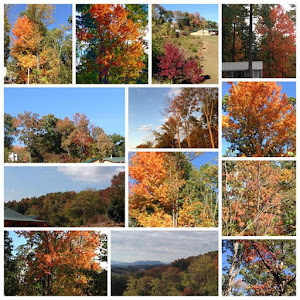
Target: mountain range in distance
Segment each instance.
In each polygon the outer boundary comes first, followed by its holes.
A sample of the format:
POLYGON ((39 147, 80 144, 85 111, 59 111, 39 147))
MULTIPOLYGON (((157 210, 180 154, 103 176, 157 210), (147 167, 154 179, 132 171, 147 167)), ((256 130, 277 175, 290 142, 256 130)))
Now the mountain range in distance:
POLYGON ((165 265, 169 263, 164 263, 160 261, 149 261, 151 260, 141 261, 128 262, 116 261, 112 260, 111 263, 111 265, 116 267, 117 266, 121 267, 138 266, 155 265, 155 266, 160 265, 165 265))

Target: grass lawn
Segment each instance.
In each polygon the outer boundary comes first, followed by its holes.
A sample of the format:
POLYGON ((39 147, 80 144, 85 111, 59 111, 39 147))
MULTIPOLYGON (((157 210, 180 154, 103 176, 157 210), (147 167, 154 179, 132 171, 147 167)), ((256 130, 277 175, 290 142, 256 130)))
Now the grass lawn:
POLYGON ((203 46, 203 54, 204 58, 201 62, 204 71, 204 75, 208 75, 212 78, 206 80, 204 83, 211 84, 217 84, 218 82, 218 36, 204 36, 203 38, 202 36, 203 46))

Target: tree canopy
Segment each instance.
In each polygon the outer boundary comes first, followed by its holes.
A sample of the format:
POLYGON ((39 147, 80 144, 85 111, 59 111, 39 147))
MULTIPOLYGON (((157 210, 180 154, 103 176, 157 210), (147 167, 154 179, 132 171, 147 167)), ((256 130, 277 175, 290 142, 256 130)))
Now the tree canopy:
POLYGON ((155 227, 210 227, 217 226, 218 212, 217 197, 218 175, 218 169, 217 165, 207 163, 196 169, 189 160, 187 155, 182 153, 154 152, 136 152, 131 158, 129 168, 129 214, 132 226, 155 227))
POLYGON ((222 119, 223 135, 226 141, 230 143, 230 150, 232 154, 237 156, 258 157, 269 157, 296 156, 296 112, 295 101, 282 92, 282 86, 274 82, 240 82, 238 83, 232 83, 229 93, 224 96, 223 101, 223 105, 225 112, 222 119))
POLYGON ((68 24, 62 24, 58 27, 50 29, 48 26, 54 22, 54 17, 55 5, 43 4, 28 4, 25 10, 20 13, 14 25, 10 24, 7 16, 9 12, 10 6, 6 6, 5 11, 5 60, 6 72, 5 83, 36 84, 67 84, 72 83, 72 20, 71 15, 68 20, 68 24), (9 31, 12 26, 12 35, 9 31))

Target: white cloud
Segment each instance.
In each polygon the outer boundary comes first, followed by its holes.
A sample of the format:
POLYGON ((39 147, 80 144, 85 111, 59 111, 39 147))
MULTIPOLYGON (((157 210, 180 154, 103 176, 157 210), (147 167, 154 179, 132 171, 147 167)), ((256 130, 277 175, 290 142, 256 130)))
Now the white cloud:
POLYGON ((113 178, 112 177, 120 172, 125 171, 125 167, 111 167, 107 166, 103 167, 99 166, 95 167, 89 166, 91 167, 75 166, 70 166, 64 167, 66 166, 62 167, 57 167, 57 171, 71 178, 73 180, 71 181, 79 182, 100 183, 98 184, 110 182, 109 181, 113 178))
POLYGON ((153 124, 144 124, 146 125, 141 125, 137 130, 137 131, 141 131, 152 132, 152 128, 153 124))
POLYGON ((172 98, 179 95, 182 89, 180 88, 173 88, 169 90, 168 93, 168 97, 171 98, 172 98))

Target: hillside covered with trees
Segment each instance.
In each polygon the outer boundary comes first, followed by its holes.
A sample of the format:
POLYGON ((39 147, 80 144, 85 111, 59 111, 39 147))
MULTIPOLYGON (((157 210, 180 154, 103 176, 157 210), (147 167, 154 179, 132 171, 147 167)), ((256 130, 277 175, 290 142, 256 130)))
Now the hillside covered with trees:
POLYGON ((26 198, 19 201, 9 201, 4 205, 24 215, 34 216, 38 219, 46 221, 49 226, 58 227, 88 226, 95 227, 124 226, 124 222, 125 214, 124 210, 125 202, 125 172, 121 172, 117 175, 114 175, 111 181, 111 186, 103 190, 98 190, 88 189, 77 193, 73 191, 53 193, 38 197, 26 198))
POLYGON ((46 162, 64 163, 69 162, 82 162, 94 158, 101 159, 108 156, 119 157, 124 157, 125 153, 125 141, 124 137, 116 133, 107 135, 102 128, 93 125, 85 114, 76 113, 72 119, 65 117, 64 119, 58 118, 52 114, 41 116, 38 114, 30 111, 26 111, 15 116, 5 113, 4 118, 4 132, 5 162, 8 162, 10 152, 18 154, 18 162, 27 162, 31 163, 46 162), (15 145, 16 140, 19 145, 15 145))
POLYGON ((207 155, 202 153, 148 152, 137 152, 131 156, 129 168, 129 214, 131 226, 154 227, 215 227, 218 223, 218 199, 217 195, 218 183, 218 165, 211 162, 201 163, 201 157, 207 155))
POLYGON ((99 232, 89 231, 25 231, 11 232, 4 231, 4 292, 5 296, 107 296, 107 273, 106 269, 107 255, 107 236, 99 232))
POLYGON ((263 77, 268 78, 296 78, 296 5, 290 4, 289 10, 288 8, 279 4, 224 4, 222 7, 222 15, 223 19, 222 28, 222 62, 237 62, 248 61, 252 68, 251 62, 256 61, 263 61, 263 77))
POLYGON ((4 64, 6 68, 6 72, 4 80, 5 83, 14 84, 72 84, 72 5, 27 4, 25 10, 22 10, 22 5, 17 5, 6 4, 4 8, 4 64), (64 24, 57 24, 59 20, 55 20, 55 16, 59 16, 65 14, 64 24), (19 11, 15 24, 10 24, 10 17, 14 17, 15 10, 19 11), (55 11, 59 11, 58 15, 55 15, 55 11), (68 17, 67 10, 70 14, 68 17), (51 24, 55 23, 55 27, 51 24))
POLYGON ((122 295, 127 296, 218 296, 218 254, 216 250, 205 254, 187 258, 178 259, 169 264, 157 266, 142 265, 133 267, 125 267, 121 268, 112 266, 111 290, 112 296, 118 296, 122 295))

